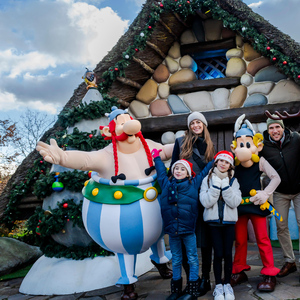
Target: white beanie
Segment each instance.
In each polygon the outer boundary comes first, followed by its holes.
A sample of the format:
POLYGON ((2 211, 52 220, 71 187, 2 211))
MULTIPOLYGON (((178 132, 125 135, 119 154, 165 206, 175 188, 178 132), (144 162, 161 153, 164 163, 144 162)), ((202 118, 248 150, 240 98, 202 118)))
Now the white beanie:
POLYGON ((191 122, 196 119, 201 121, 204 125, 206 125, 207 128, 208 126, 208 124, 206 119, 202 113, 195 111, 193 112, 188 116, 187 123, 188 127, 189 127, 191 122))

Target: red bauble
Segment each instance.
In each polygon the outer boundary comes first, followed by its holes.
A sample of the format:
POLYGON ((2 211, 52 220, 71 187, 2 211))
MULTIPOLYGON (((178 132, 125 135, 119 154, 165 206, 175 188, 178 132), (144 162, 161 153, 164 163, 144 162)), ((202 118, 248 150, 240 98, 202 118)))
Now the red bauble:
POLYGON ((268 52, 269 51, 270 51, 271 48, 269 46, 266 48, 268 52))
POLYGON ((283 65, 287 65, 287 61, 283 61, 283 65))
POLYGON ((278 59, 275 57, 273 57, 272 60, 275 61, 278 59))
POLYGON ((68 203, 64 203, 63 206, 63 208, 67 208, 68 207, 68 203))
POLYGON ((93 134, 89 134, 89 138, 92 138, 93 136, 93 134))

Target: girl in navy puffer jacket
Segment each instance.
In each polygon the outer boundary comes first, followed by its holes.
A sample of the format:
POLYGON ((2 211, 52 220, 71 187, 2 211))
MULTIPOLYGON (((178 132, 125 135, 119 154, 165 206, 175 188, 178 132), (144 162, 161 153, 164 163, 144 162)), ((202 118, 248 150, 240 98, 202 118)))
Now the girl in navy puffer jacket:
POLYGON ((159 184, 162 190, 161 199, 161 210, 164 226, 165 233, 169 235, 169 242, 172 254, 173 277, 171 283, 171 295, 167 298, 168 300, 179 299, 189 300, 197 298, 200 280, 198 275, 199 269, 195 231, 197 217, 198 213, 199 195, 199 191, 203 178, 207 175, 209 170, 212 166, 212 162, 208 163, 202 172, 196 176, 192 169, 192 164, 186 160, 182 159, 175 162, 172 166, 171 170, 172 176, 168 178, 166 167, 159 156, 159 152, 155 148, 152 152, 158 177, 157 178, 159 184), (181 245, 183 241, 188 257, 188 261, 190 268, 189 278, 187 290, 187 294, 181 296, 182 282, 181 274, 182 262, 182 252, 181 245))

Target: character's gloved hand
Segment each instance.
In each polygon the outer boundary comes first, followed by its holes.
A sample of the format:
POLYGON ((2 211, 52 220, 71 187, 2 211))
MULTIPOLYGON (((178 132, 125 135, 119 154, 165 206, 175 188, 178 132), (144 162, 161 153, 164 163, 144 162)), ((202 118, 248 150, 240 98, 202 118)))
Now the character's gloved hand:
POLYGON ((154 148, 151 152, 152 157, 155 158, 159 156, 159 153, 163 150, 161 149, 158 150, 154 148))
POLYGON ((252 197, 251 196, 249 200, 252 202, 256 205, 261 205, 265 203, 268 199, 269 196, 268 195, 265 191, 258 190, 257 192, 256 190, 256 195, 252 197))
POLYGON ((221 187, 222 180, 217 176, 213 174, 212 175, 211 181, 212 185, 213 186, 220 189, 221 187))
POLYGON ((222 179, 221 182, 221 188, 222 190, 226 188, 227 187, 229 187, 229 177, 226 177, 222 179))

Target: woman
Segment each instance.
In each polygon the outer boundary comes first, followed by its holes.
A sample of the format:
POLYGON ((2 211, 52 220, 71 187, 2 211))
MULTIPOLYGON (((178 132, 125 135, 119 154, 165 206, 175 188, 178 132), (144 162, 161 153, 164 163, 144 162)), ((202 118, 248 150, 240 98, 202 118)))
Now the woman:
MULTIPOLYGON (((198 174, 202 171, 208 162, 212 160, 215 154, 215 150, 208 129, 207 130, 208 125, 207 121, 202 113, 198 112, 194 112, 189 115, 187 120, 188 130, 186 130, 185 135, 176 139, 175 142, 170 169, 175 162, 180 159, 185 159, 192 163, 194 172, 198 174)), ((211 270, 212 252, 212 245, 210 237, 208 224, 203 221, 203 213, 204 209, 202 205, 199 205, 199 213, 196 227, 197 247, 201 248, 202 264, 202 275, 199 290, 199 297, 206 294, 210 290, 211 290, 209 274, 211 270)), ((189 266, 187 262, 187 257, 183 246, 183 261, 182 263, 186 274, 189 274, 189 266)))

